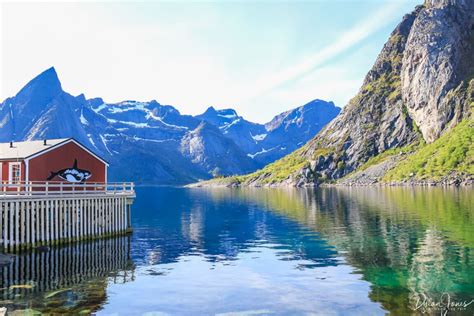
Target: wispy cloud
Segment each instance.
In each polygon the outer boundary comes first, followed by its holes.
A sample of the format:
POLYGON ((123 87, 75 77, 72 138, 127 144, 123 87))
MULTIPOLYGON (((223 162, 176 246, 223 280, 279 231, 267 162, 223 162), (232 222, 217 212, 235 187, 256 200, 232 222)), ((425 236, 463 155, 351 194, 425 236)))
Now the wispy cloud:
POLYGON ((402 12, 407 12, 422 0, 353 1, 263 2, 190 2, 182 3, 157 1, 135 2, 35 2, 9 2, 5 4, 0 0, 0 64, 0 100, 13 95, 31 78, 50 66, 56 66, 64 89, 72 94, 85 93, 87 97, 99 96, 112 103, 126 99, 147 100, 156 99, 161 103, 175 105, 182 113, 195 114, 204 111, 207 106, 234 107, 242 115, 251 120, 265 122, 278 113, 316 98, 334 100, 337 105, 343 105, 355 92, 387 36, 387 32, 399 19, 402 12), (367 49, 363 52, 359 49, 363 46, 367 49))
POLYGON ((397 12, 400 12, 401 2, 389 2, 369 17, 364 18, 364 20, 357 23, 351 29, 344 33, 331 44, 312 55, 300 61, 293 65, 268 76, 263 77, 253 84, 247 95, 249 99, 265 93, 286 83, 302 78, 332 59, 345 52, 351 49, 397 18, 397 12))

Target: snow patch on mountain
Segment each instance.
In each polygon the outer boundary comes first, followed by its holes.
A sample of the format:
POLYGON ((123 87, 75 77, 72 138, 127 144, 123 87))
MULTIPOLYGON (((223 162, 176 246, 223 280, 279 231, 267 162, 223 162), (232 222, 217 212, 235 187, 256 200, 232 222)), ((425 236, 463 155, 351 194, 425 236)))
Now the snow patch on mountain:
POLYGON ((83 114, 83 110, 81 108, 80 121, 83 125, 89 125, 89 123, 86 118, 85 118, 83 114))
POLYGON ((255 135, 252 135, 252 133, 250 133, 251 137, 257 142, 264 140, 267 136, 268 135, 267 133, 255 135))
POLYGON ((154 115, 152 111, 147 111, 146 119, 147 117, 147 119, 151 118, 165 125, 166 126, 173 128, 180 129, 188 130, 188 127, 184 126, 180 126, 171 124, 165 122, 162 118, 155 115, 154 115))
POLYGON ((240 117, 235 120, 234 120, 230 123, 223 124, 225 125, 218 128, 221 128, 219 129, 225 130, 238 123, 242 120, 241 119, 240 117))
POLYGON ((107 108, 107 104, 105 103, 102 104, 97 107, 92 107, 92 110, 97 113, 99 114, 103 109, 107 108))
POLYGON ((113 155, 113 154, 109 149, 107 145, 107 139, 101 134, 99 134, 100 137, 104 146, 109 153, 109 154, 113 155))
POLYGON ((267 150, 264 148, 262 148, 262 150, 256 153, 252 154, 247 154, 247 156, 253 159, 257 156, 274 150, 280 146, 276 146, 267 150))

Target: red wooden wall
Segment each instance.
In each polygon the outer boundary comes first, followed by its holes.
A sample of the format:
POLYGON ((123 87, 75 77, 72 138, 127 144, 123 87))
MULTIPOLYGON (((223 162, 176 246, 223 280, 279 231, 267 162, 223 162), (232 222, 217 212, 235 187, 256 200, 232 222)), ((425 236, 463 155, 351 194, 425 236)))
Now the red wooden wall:
MULTIPOLYGON (((106 182, 106 171, 107 165, 73 142, 69 142, 39 156, 29 160, 29 181, 46 181, 50 175, 51 172, 56 172, 62 169, 73 168, 74 160, 77 159, 77 165, 78 169, 83 169, 91 172, 92 176, 85 182, 106 182)), ((55 177, 49 181, 63 181, 60 177, 55 177)))

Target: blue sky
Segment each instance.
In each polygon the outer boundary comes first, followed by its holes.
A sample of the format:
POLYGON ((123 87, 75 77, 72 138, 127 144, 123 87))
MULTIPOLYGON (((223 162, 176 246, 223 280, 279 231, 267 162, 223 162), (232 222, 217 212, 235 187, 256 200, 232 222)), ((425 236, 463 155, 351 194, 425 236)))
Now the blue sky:
POLYGON ((358 90, 365 76, 391 32, 405 14, 412 11, 423 0, 380 1, 327 1, 299 2, 266 1, 172 2, 69 2, 31 3, 1 2, 1 99, 14 95, 23 85, 37 74, 51 66, 55 66, 65 90, 73 94, 85 93, 86 97, 102 97, 109 103, 128 99, 146 101, 154 99, 163 104, 172 104, 184 114, 199 114, 209 106, 220 108, 232 107, 248 119, 258 122, 266 122, 279 112, 298 106, 317 98, 334 101, 338 106, 344 106, 358 90))

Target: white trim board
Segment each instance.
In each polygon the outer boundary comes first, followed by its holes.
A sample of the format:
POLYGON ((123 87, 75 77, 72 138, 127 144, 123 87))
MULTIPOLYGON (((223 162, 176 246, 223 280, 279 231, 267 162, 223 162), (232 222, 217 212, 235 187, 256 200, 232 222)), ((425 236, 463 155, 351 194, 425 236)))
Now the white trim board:
POLYGON ((11 184, 18 184, 17 182, 13 182, 12 176, 13 172, 13 166, 19 166, 19 177, 18 182, 20 182, 21 184, 22 178, 21 162, 9 162, 8 165, 8 183, 11 184))

